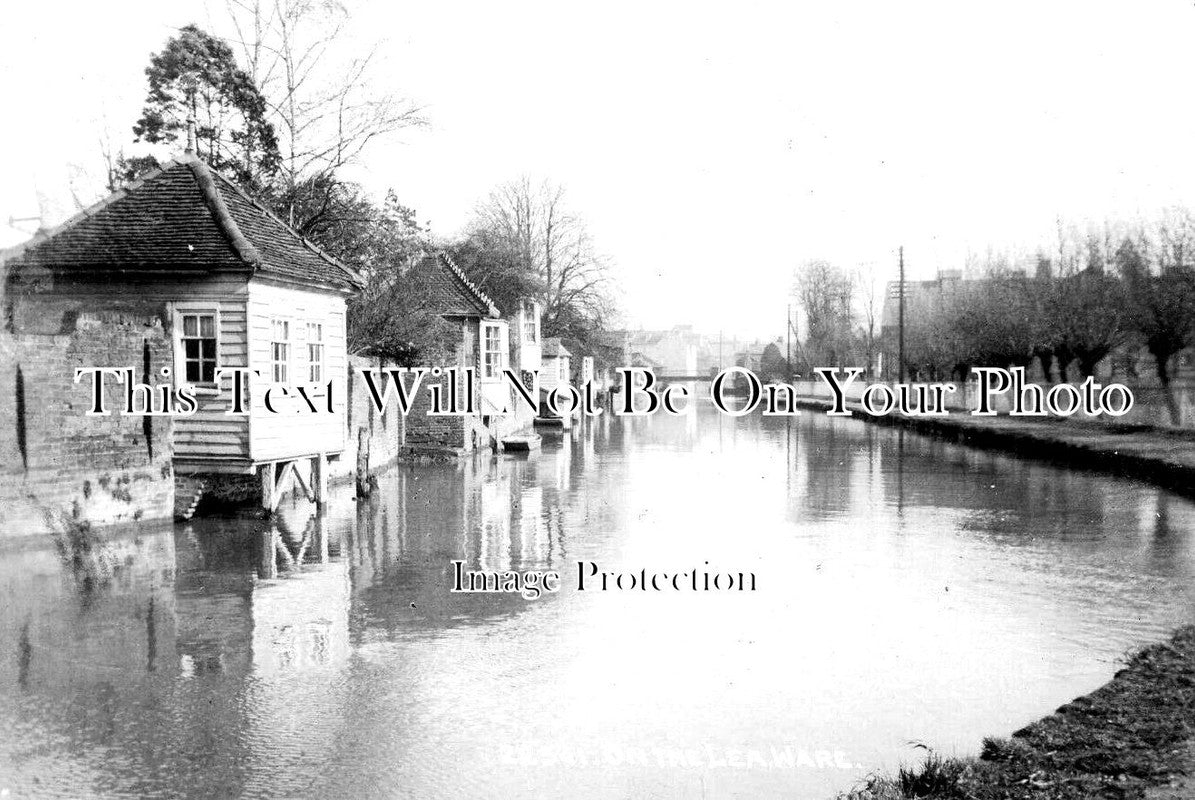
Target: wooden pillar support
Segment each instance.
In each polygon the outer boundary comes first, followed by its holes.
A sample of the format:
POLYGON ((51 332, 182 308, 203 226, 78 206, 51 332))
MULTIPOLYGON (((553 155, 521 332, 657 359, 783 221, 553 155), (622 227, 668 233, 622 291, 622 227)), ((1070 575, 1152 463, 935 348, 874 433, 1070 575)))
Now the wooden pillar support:
POLYGON ((311 472, 315 503, 321 507, 326 504, 328 491, 328 460, 326 454, 321 453, 312 458, 312 468, 311 472))
POLYGON ((276 465, 273 461, 259 465, 259 475, 261 486, 261 504, 264 511, 268 514, 273 512, 277 506, 276 487, 276 465))

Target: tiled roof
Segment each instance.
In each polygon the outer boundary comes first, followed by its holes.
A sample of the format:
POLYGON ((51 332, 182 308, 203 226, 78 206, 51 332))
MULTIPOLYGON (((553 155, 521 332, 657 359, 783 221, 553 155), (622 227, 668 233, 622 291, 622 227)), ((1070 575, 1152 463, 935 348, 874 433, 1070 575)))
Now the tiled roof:
POLYGON ((560 338, 554 337, 550 337, 543 340, 541 348, 541 355, 545 357, 569 357, 572 355, 563 345, 560 338))
POLYGON ((0 254, 7 265, 97 272, 135 270, 198 271, 245 270, 343 290, 359 287, 362 282, 358 274, 306 241, 240 188, 193 156, 184 154, 51 230, 40 234, 26 244, 0 254))
POLYGON ((496 318, 501 315, 490 299, 474 285, 446 253, 438 252, 425 255, 412 270, 412 278, 421 282, 430 294, 437 311, 443 316, 487 317, 496 318))

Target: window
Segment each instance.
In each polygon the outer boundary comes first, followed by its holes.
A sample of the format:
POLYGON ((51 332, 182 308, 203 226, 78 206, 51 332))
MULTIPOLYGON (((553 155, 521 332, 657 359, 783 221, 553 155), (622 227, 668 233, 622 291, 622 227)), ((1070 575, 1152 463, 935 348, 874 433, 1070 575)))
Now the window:
POLYGON ((288 381, 289 375, 290 343, 290 328, 288 320, 280 319, 272 320, 271 349, 272 380, 276 383, 284 383, 288 381))
POLYGON ((534 301, 523 301, 523 338, 526 343, 535 343, 537 340, 537 322, 536 305, 534 301))
POLYGON ((482 358, 482 379, 496 379, 500 377, 503 366, 503 340, 501 324, 496 323, 483 323, 482 328, 483 343, 482 358))
POLYGON ((308 380, 313 383, 321 382, 323 375, 323 369, 324 349, 322 333, 322 324, 316 323, 308 323, 306 327, 307 337, 307 352, 309 365, 308 380))
POLYGON ((559 379, 563 382, 568 382, 569 376, 569 364, 568 359, 563 357, 559 359, 559 379))
POLYGON ((183 311, 179 313, 181 355, 183 366, 183 378, 187 384, 214 384, 217 365, 217 328, 215 311, 183 311))

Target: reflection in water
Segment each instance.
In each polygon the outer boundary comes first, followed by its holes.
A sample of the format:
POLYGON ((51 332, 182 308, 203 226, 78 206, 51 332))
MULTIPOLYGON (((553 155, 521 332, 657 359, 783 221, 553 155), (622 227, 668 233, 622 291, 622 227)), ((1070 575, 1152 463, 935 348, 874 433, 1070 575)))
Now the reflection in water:
POLYGON ((0 570, 0 787, 14 796, 205 797, 706 796, 827 796, 871 768, 913 758, 908 741, 970 751, 984 735, 1007 733, 1109 678, 1125 649, 1161 635, 1192 615, 1195 509, 1189 501, 1135 482, 1076 473, 827 416, 731 419, 705 406, 683 417, 590 420, 548 441, 543 452, 392 471, 371 498, 357 501, 342 487, 322 515, 302 500, 285 501, 273 520, 207 519, 138 534, 72 532, 43 549, 5 553, 0 570), (755 571, 760 589, 753 594, 575 593, 575 561, 596 560, 605 569, 755 571), (449 562, 458 558, 477 570, 561 570, 565 590, 542 597, 448 593, 449 562))

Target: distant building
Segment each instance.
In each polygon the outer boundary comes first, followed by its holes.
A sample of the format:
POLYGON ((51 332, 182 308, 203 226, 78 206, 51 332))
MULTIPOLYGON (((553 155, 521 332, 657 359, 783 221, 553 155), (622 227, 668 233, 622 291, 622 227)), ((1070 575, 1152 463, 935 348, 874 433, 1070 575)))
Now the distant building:
POLYGON ((634 358, 636 354, 644 364, 653 364, 655 369, 659 371, 658 377, 670 377, 693 376, 698 374, 698 349, 702 338, 688 325, 681 325, 668 330, 634 330, 626 331, 627 347, 634 358))

